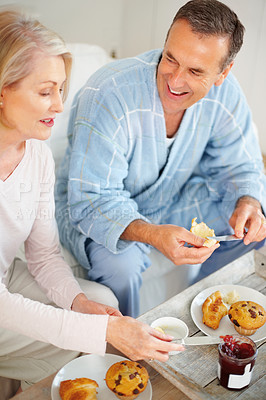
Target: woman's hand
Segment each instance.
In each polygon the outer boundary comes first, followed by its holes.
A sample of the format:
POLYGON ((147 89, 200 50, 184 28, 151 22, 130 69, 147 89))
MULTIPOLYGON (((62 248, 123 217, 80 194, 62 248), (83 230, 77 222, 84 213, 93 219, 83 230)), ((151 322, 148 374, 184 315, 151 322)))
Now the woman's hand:
POLYGON ((173 339, 172 337, 159 332, 147 325, 130 317, 114 317, 110 316, 108 322, 106 338, 107 342, 113 345, 117 349, 134 361, 142 359, 155 359, 159 361, 164 362, 168 360, 170 351, 184 351, 184 346, 169 342, 173 339))
POLYGON ((116 309, 107 305, 106 305, 89 300, 87 298, 84 293, 81 293, 77 295, 73 301, 71 308, 72 311, 89 314, 107 314, 117 316, 122 316, 122 315, 119 310, 116 309))

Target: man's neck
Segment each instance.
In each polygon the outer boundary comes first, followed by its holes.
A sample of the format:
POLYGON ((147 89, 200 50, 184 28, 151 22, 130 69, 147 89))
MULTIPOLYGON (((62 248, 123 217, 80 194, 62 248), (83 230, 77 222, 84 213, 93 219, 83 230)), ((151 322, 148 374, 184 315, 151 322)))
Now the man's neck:
POLYGON ((165 114, 165 120, 167 136, 169 138, 173 137, 177 132, 180 125, 185 112, 186 111, 182 111, 182 112, 173 115, 165 114))

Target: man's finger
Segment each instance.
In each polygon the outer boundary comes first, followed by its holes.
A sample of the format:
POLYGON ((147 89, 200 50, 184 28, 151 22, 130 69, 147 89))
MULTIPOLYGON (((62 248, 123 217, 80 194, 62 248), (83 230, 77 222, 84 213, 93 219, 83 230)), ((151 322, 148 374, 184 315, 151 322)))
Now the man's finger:
POLYGON ((245 228, 247 221, 248 216, 244 212, 240 214, 236 217, 236 218, 234 230, 235 234, 238 238, 242 238, 244 235, 245 228))
POLYGON ((181 238, 184 240, 189 244, 193 245, 197 247, 202 247, 206 239, 200 237, 189 231, 185 231, 187 232, 184 232, 184 236, 181 238))
POLYGON ((263 236, 263 233, 265 236, 265 226, 264 221, 265 219, 259 215, 256 215, 256 217, 251 219, 250 220, 250 224, 247 235, 246 236, 244 240, 244 243, 247 245, 254 241, 258 241, 262 240, 263 236))
POLYGON ((181 248, 183 263, 186 264, 199 264, 203 262, 208 258, 212 255, 211 254, 221 245, 218 243, 209 248, 207 247, 194 248, 196 247, 191 248, 185 247, 181 248))

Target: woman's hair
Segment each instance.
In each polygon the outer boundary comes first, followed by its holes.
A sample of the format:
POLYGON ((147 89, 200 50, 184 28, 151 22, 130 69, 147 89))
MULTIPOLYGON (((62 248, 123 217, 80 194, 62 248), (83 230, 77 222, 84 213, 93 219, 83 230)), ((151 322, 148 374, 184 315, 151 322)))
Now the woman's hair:
POLYGON ((63 39, 57 34, 44 26, 36 20, 26 16, 20 12, 13 10, 0 10, 0 92, 1 94, 2 88, 16 83, 30 74, 32 67, 35 55, 41 52, 50 56, 60 56, 64 59, 66 74, 66 82, 64 86, 63 97, 64 101, 68 93, 69 80, 71 71, 72 59, 71 53, 67 49, 63 39))
POLYGON ((229 38, 229 46, 228 53, 225 59, 222 60, 221 67, 222 70, 233 61, 236 55, 242 46, 244 33, 245 28, 239 20, 237 16, 229 7, 217 0, 191 0, 178 10, 178 11, 174 18, 170 28, 167 34, 167 39, 170 31, 175 22, 182 19, 187 21, 191 27, 193 32, 208 36, 209 35, 215 35, 229 38))

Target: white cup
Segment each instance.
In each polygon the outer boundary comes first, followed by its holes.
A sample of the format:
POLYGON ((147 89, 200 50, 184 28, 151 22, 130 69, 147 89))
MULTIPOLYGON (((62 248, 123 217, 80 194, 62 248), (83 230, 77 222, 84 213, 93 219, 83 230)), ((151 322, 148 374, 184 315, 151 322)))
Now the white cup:
MULTIPOLYGON (((176 339, 183 339, 187 337, 189 333, 189 330, 185 322, 180 319, 173 317, 162 317, 152 322, 151 327, 154 328, 161 328, 164 332, 165 334, 173 336, 176 339)), ((169 352, 170 355, 178 354, 180 352, 178 351, 172 351, 174 352, 169 352)))

